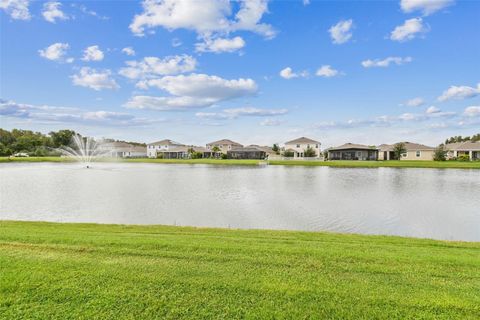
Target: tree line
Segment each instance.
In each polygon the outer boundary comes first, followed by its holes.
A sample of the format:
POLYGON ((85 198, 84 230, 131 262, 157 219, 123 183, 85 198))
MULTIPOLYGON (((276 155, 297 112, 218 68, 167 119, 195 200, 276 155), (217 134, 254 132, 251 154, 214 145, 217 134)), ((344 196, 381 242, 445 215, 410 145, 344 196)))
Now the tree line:
POLYGON ((445 140, 445 144, 454 143, 471 141, 472 142, 479 142, 480 140, 480 133, 479 133, 469 137, 471 136, 464 136, 466 137, 458 136, 454 136, 449 138, 445 140))

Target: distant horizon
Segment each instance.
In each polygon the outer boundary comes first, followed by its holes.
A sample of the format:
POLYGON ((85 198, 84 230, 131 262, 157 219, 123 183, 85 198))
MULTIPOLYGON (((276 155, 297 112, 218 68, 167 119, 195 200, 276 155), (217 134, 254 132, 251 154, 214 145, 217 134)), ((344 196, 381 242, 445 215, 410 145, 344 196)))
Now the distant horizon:
POLYGON ((265 1, 172 0, 129 2, 75 1, 43 1, 11 0, 0 5, 1 57, 0 127, 9 130, 16 128, 46 133, 68 128, 85 135, 128 141, 153 141, 168 139, 195 145, 226 138, 245 144, 271 145, 304 136, 319 140, 323 148, 349 143, 376 145, 406 141, 435 146, 452 136, 470 136, 478 133, 480 126, 480 43, 477 39, 480 2, 447 0, 428 1, 404 0, 377 2, 343 1, 265 1))

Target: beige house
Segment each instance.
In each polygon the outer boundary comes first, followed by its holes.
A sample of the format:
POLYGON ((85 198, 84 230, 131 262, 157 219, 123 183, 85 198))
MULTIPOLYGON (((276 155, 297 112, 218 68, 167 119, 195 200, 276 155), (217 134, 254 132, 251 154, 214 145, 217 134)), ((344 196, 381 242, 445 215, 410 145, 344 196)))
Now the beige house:
POLYGON ((447 151, 447 159, 454 159, 460 156, 464 155, 468 155, 470 160, 480 160, 480 142, 476 142, 466 141, 467 142, 451 143, 444 146, 447 151))
MULTIPOLYGON (((420 144, 408 142, 402 142, 405 146, 406 152, 402 154, 399 160, 433 160, 433 157, 435 148, 428 146, 420 144)), ((390 145, 386 144, 383 144, 378 147, 380 152, 379 153, 379 160, 395 160, 394 147, 395 144, 390 145)))
POLYGON ((114 142, 109 142, 100 144, 99 149, 101 153, 109 157, 118 158, 139 158, 146 157, 147 153, 144 146, 134 145, 124 142, 116 141, 114 142))
POLYGON ((346 143, 346 144, 336 147, 328 149, 328 159, 331 160, 372 160, 374 161, 378 159, 378 155, 379 151, 376 147, 373 147, 365 145, 358 144, 346 143))
POLYGON ((224 139, 216 141, 206 144, 206 152, 208 152, 212 153, 214 148, 216 147, 220 150, 217 153, 227 154, 228 151, 233 149, 236 148, 243 147, 243 145, 228 139, 224 139))
POLYGON ((265 152, 265 154, 268 158, 272 158, 278 156, 276 152, 274 151, 273 151, 272 147, 266 146, 253 145, 249 145, 245 148, 255 148, 265 152))
POLYGON ((184 147, 186 145, 167 139, 147 144, 147 156, 150 158, 157 158, 157 154, 159 153, 168 151, 172 149, 180 147, 184 147))
POLYGON ((301 137, 296 139, 286 142, 284 148, 285 151, 292 151, 294 154, 294 158, 304 158, 304 153, 306 149, 311 148, 315 151, 315 157, 318 158, 321 156, 321 147, 320 149, 321 144, 319 141, 313 140, 305 137, 301 137))

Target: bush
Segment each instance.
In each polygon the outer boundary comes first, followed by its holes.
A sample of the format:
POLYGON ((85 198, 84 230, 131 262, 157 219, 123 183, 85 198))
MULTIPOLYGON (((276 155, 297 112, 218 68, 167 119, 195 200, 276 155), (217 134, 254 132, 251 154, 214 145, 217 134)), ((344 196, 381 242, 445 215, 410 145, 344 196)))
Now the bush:
POLYGON ((307 157, 314 157, 316 156, 316 152, 312 147, 308 147, 308 148, 304 150, 304 156, 307 157))
POLYGON ((470 159, 469 155, 465 154, 458 156, 457 159, 459 161, 469 161, 470 159))
POLYGON ((439 145, 434 151, 433 160, 436 161, 446 161, 447 151, 443 145, 439 145))
POLYGON ((198 159, 203 158, 203 153, 199 152, 192 152, 190 155, 191 159, 198 159))
POLYGON ((157 153, 157 159, 163 159, 163 153, 157 153))
POLYGON ((228 159, 227 154, 223 154, 222 152, 221 157, 221 159, 228 159))
POLYGON ((284 151, 283 156, 286 157, 294 157, 294 152, 292 151, 286 151, 288 150, 284 151))

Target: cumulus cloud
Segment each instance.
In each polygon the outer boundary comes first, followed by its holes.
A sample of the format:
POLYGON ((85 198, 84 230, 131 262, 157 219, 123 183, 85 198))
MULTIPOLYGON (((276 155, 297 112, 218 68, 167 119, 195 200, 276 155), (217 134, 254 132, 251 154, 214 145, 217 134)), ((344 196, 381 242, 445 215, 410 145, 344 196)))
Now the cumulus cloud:
POLYGON ((198 74, 193 74, 187 75, 167 76, 157 79, 145 80, 140 83, 142 88, 155 87, 167 92, 171 96, 163 97, 141 96, 134 96, 127 102, 125 106, 131 108, 165 110, 175 110, 189 108, 194 108, 207 107, 219 102, 255 94, 257 90, 257 86, 254 80, 241 78, 239 79, 228 80, 214 75, 198 74))
POLYGON ((409 100, 405 103, 406 106, 411 107, 417 107, 425 104, 425 102, 423 98, 419 97, 416 97, 409 100))
POLYGON ((121 52, 129 56, 135 56, 135 50, 131 47, 126 47, 122 49, 121 52))
POLYGON ((471 98, 476 96, 480 94, 480 83, 478 83, 476 88, 468 86, 452 86, 445 90, 439 98, 438 96, 438 101, 444 102, 445 101, 454 99, 458 100, 462 100, 467 98, 471 98))
POLYGON ((104 54, 100 49, 98 45, 88 46, 84 51, 84 54, 82 58, 83 61, 100 61, 104 59, 104 54))
POLYGON ((96 111, 84 111, 78 108, 59 107, 43 105, 40 106, 36 105, 16 103, 15 101, 0 100, 0 116, 33 120, 38 121, 56 123, 77 123, 87 125, 112 126, 135 126, 146 125, 163 121, 163 119, 151 119, 139 118, 130 114, 102 110, 96 111))
POLYGON ((339 75, 339 71, 334 69, 329 65, 323 65, 316 71, 316 75, 322 77, 334 77, 338 75, 339 75))
POLYGON ((297 72, 293 72, 292 68, 288 67, 287 67, 283 69, 282 69, 279 74, 282 78, 286 79, 290 79, 300 77, 307 77, 309 72, 305 71, 306 70, 296 73, 297 72))
POLYGON ((480 106, 468 106, 464 111, 464 115, 470 117, 480 117, 480 106))
POLYGON ((402 11, 406 13, 410 13, 416 11, 421 11, 425 15, 429 15, 446 7, 454 4, 455 0, 401 0, 400 5, 402 11))
POLYGON ((441 112, 442 111, 438 108, 434 106, 430 106, 430 107, 426 109, 426 113, 429 114, 433 114, 441 112))
POLYGON ((168 56, 162 59, 157 57, 146 57, 142 60, 138 61, 127 61, 126 63, 127 67, 120 69, 119 74, 130 79, 147 79, 159 76, 170 75, 194 71, 196 67, 197 62, 194 57, 187 55, 178 55, 176 56, 168 56))
POLYGON ((379 59, 371 60, 369 59, 361 62, 362 66, 366 68, 377 67, 387 67, 391 65, 391 64, 402 65, 411 62, 413 59, 410 57, 404 57, 406 58, 398 57, 388 57, 384 59, 379 59))
POLYGON ((428 30, 428 28, 424 26, 422 18, 413 18, 405 21, 403 25, 398 26, 391 32, 390 39, 394 41, 404 42, 413 39, 420 34, 426 33, 428 30))
POLYGON ((67 43, 55 43, 45 48, 38 51, 40 56, 44 58, 52 61, 61 62, 65 62, 69 63, 73 62, 73 58, 66 58, 67 51, 69 48, 69 44, 67 43))
POLYGON ((283 115, 289 112, 287 109, 263 109, 251 107, 242 107, 244 108, 239 108, 225 109, 220 112, 197 112, 196 116, 203 119, 216 120, 235 119, 239 117, 266 117, 283 115))
POLYGON ((29 10, 29 0, 0 0, 0 9, 4 10, 12 19, 19 20, 30 20, 31 16, 29 10))
POLYGON ((268 0, 246 0, 240 1, 240 5, 238 10, 234 16, 230 1, 208 0, 199 1, 181 0, 144 0, 142 4, 143 8, 143 13, 135 15, 130 27, 131 31, 136 35, 144 35, 146 30, 161 27, 171 30, 183 28, 195 31, 200 37, 209 36, 213 34, 227 34, 234 31, 251 31, 262 35, 267 38, 271 38, 275 36, 275 32, 271 25, 260 22, 264 14, 268 12, 268 0))
POLYGON ((98 71, 92 68, 88 67, 82 67, 78 74, 71 76, 73 84, 77 86, 81 86, 93 89, 97 91, 105 89, 118 89, 119 87, 115 80, 111 78, 111 71, 109 70, 98 71))
POLYGON ((57 20, 67 20, 68 18, 61 9, 61 2, 51 1, 50 2, 44 3, 43 7, 42 14, 45 20, 52 23, 56 23, 57 20))
POLYGON ((328 30, 332 39, 334 44, 341 44, 345 43, 351 39, 353 32, 352 34, 353 25, 353 21, 354 20, 351 19, 347 20, 342 20, 338 22, 338 23, 334 25, 328 30))
POLYGON ((260 125, 263 126, 278 126, 284 123, 286 121, 279 119, 277 119, 268 118, 260 122, 260 125))
POLYGON ((245 46, 245 41, 240 37, 238 36, 231 39, 227 38, 218 38, 214 39, 208 38, 204 39, 204 42, 198 43, 195 46, 197 52, 212 52, 216 53, 227 52, 233 52, 239 50, 245 46))

